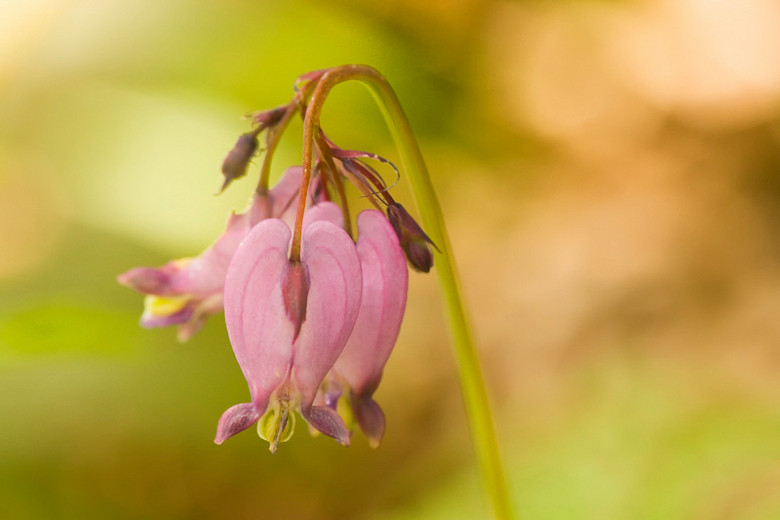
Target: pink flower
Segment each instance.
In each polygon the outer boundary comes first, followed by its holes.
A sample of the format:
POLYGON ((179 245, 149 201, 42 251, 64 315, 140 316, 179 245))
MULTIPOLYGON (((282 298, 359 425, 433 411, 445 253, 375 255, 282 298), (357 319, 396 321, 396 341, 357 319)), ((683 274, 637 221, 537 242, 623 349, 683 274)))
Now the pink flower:
POLYGON ((349 390, 349 394, 344 396, 350 405, 352 415, 372 446, 378 446, 384 433, 385 425, 384 414, 373 398, 382 376, 383 370, 396 341, 405 309, 408 281, 408 271, 403 251, 393 227, 383 214, 375 210, 366 210, 359 215, 357 220, 359 233, 357 249, 360 260, 363 280, 361 305, 355 326, 341 354, 334 365, 326 403, 335 408, 342 393, 342 386, 349 390))
POLYGON ((255 193, 248 210, 244 213, 231 215, 223 234, 198 257, 175 260, 159 268, 141 267, 132 269, 118 276, 119 283, 147 295, 140 323, 145 327, 160 327, 177 324, 179 341, 187 341, 202 325, 208 316, 221 311, 223 307, 223 289, 226 273, 236 249, 253 226, 266 218, 277 217, 291 222, 295 217, 297 195, 301 179, 301 167, 294 167, 288 169, 277 185, 266 194, 255 193))
POLYGON ((215 440, 217 444, 257 423, 260 436, 269 441, 272 452, 292 434, 295 410, 314 428, 345 445, 349 445, 349 433, 343 421, 336 412, 325 406, 314 406, 314 400, 321 383, 341 352, 354 326, 360 308, 362 280, 360 262, 355 244, 337 222, 341 213, 336 205, 327 202, 316 205, 308 213, 303 232, 301 262, 291 262, 288 257, 291 233, 287 224, 277 219, 267 219, 253 228, 236 251, 225 280, 225 320, 234 352, 249 387, 251 402, 236 405, 228 409, 220 419, 215 440))

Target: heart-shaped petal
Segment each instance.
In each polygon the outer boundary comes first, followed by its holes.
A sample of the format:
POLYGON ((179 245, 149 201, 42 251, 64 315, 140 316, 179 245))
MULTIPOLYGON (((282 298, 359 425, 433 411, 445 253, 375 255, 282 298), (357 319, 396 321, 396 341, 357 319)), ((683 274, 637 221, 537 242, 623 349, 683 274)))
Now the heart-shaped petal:
POLYGON ((381 213, 375 210, 365 210, 358 217, 359 238, 357 245, 363 280, 361 308, 354 328, 340 356, 334 365, 334 371, 346 380, 350 387, 353 413, 360 427, 373 446, 378 446, 384 432, 385 420, 381 410, 371 397, 380 383, 384 367, 396 341, 405 309, 408 280, 408 271, 404 255, 393 227, 381 213))
POLYGON ((354 328, 334 368, 348 383, 355 394, 373 393, 381 378, 383 368, 392 350, 398 335, 405 308, 407 294, 408 272, 404 255, 392 226, 380 211, 366 209, 358 217, 359 238, 357 244, 363 280, 361 308, 354 328))
MULTIPOLYGON (((248 383, 252 400, 250 414, 245 406, 233 407, 223 414, 217 436, 220 441, 247 427, 246 417, 258 418, 265 414, 271 401, 276 410, 285 411, 296 406, 311 425, 346 445, 349 441, 348 430, 339 416, 330 410, 313 407, 312 403, 322 381, 333 366, 354 326, 360 306, 362 283, 360 263, 355 245, 345 231, 328 220, 318 220, 307 225, 302 238, 302 254, 300 263, 292 263, 286 258, 291 234, 286 224, 278 219, 267 219, 256 225, 239 246, 228 270, 225 285, 225 318, 234 353, 248 383)), ((277 439, 272 441, 272 450, 276 449, 277 439)))
POLYGON ((236 358, 249 385, 251 395, 260 415, 264 414, 270 394, 287 378, 292 359, 291 347, 293 335, 293 327, 285 312, 282 296, 281 276, 288 263, 287 252, 291 233, 286 224, 279 219, 266 219, 255 226, 237 249, 226 276, 224 294, 225 318, 229 336, 236 358))
POLYGON ((311 223, 304 231, 302 239, 302 264, 308 269, 309 287, 306 318, 294 347, 295 355, 293 370, 293 379, 302 399, 301 404, 302 411, 311 406, 320 384, 340 354, 357 318, 361 300, 362 279, 360 265, 355 245, 344 230, 328 221, 322 220, 311 223))

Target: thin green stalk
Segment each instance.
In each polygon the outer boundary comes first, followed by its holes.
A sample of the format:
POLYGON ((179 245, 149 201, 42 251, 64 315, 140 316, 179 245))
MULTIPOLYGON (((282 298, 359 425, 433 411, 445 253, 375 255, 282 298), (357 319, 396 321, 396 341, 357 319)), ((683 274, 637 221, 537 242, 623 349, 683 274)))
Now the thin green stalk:
MULTIPOLYGON (((336 84, 355 79, 366 85, 376 99, 399 150, 402 162, 409 175, 411 185, 423 223, 423 227, 441 250, 435 257, 435 268, 444 297, 445 307, 456 356, 464 403, 475 449, 485 486, 491 501, 495 518, 501 520, 514 518, 490 409, 488 397, 477 353, 461 298, 453 255, 440 208, 421 152, 414 136, 409 122, 396 95, 384 77, 374 68, 362 65, 347 65, 332 69, 322 76, 312 96, 310 105, 307 111, 305 125, 318 122, 324 100, 328 93, 336 84)), ((304 157, 311 157, 311 144, 304 137, 304 157)), ((311 166, 304 163, 304 171, 311 166)))
POLYGON ((282 118, 276 126, 268 130, 267 148, 266 148, 257 187, 257 193, 265 193, 268 191, 270 175, 270 169, 272 160, 281 137, 292 118, 299 110, 298 104, 294 104, 291 108, 287 110, 282 118))

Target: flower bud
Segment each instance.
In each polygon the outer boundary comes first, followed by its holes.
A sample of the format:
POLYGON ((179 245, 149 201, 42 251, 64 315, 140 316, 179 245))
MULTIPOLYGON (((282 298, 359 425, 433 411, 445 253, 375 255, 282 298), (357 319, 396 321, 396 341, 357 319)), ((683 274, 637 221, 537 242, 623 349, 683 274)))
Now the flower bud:
POLYGON ((418 237, 413 236, 402 246, 409 262, 416 270, 427 273, 432 268, 433 262, 433 258, 432 253, 426 242, 418 237))
POLYGON ((429 272, 433 264, 433 255, 428 245, 436 246, 402 205, 394 202, 388 206, 387 211, 388 218, 393 227, 408 261, 411 266, 415 269, 422 272, 429 272))
POLYGON ((268 110, 255 112, 249 115, 253 124, 260 126, 263 129, 276 126, 281 120, 289 109, 290 105, 284 105, 268 110))
POLYGON ((225 178, 223 185, 220 192, 224 190, 233 180, 243 177, 246 173, 250 161, 255 154, 258 147, 257 135, 253 132, 242 134, 223 162, 221 170, 225 178))

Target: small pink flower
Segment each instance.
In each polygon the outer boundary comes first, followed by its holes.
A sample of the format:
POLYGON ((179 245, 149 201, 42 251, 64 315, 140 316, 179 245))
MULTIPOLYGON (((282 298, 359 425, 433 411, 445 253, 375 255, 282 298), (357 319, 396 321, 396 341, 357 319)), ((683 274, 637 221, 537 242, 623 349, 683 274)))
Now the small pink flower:
POLYGON ((140 321, 141 325, 148 328, 178 324, 178 339, 186 342, 202 325, 208 316, 221 311, 223 306, 223 289, 226 272, 236 249, 253 226, 264 219, 275 217, 291 222, 295 219, 296 203, 301 177, 301 167, 288 168, 280 182, 271 190, 263 195, 256 192, 246 213, 231 215, 223 234, 198 257, 175 260, 159 268, 141 267, 132 269, 118 276, 118 282, 146 295, 145 308, 140 321))
POLYGON ((359 215, 357 221, 359 233, 357 249, 360 260, 363 280, 361 305, 355 326, 342 352, 333 367, 331 396, 325 400, 334 407, 333 393, 340 394, 344 385, 350 394, 343 396, 349 399, 352 414, 373 447, 378 446, 384 434, 385 424, 384 414, 373 398, 382 376, 383 370, 396 341, 405 309, 408 281, 408 271, 404 255, 393 227, 383 214, 375 210, 366 210, 359 215))
POLYGON ((345 445, 349 445, 349 433, 343 421, 336 412, 325 406, 314 406, 314 400, 321 383, 341 352, 353 328, 360 308, 362 279, 360 263, 355 245, 343 229, 331 220, 340 218, 340 210, 333 203, 322 203, 312 208, 306 217, 321 211, 323 219, 304 223, 301 262, 292 262, 287 258, 291 232, 287 224, 277 219, 268 219, 255 226, 238 248, 228 271, 225 286, 225 319, 234 353, 249 386, 251 402, 236 405, 228 409, 220 419, 215 440, 217 444, 257 423, 259 435, 270 442, 272 451, 291 434, 295 409, 314 428, 345 445))

